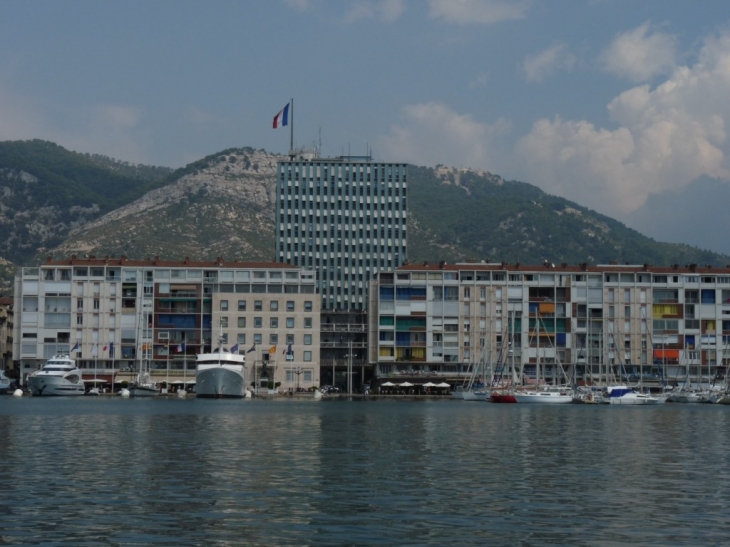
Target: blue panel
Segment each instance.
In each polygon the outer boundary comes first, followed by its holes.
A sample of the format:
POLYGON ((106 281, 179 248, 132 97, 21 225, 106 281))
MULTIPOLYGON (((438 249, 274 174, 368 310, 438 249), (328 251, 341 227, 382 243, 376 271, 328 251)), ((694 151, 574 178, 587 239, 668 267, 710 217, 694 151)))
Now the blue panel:
POLYGON ((381 286, 380 289, 380 299, 383 300, 394 300, 394 287, 390 286, 381 286))
POLYGON ((715 303, 715 289, 703 289, 701 292, 701 304, 711 304, 715 303))

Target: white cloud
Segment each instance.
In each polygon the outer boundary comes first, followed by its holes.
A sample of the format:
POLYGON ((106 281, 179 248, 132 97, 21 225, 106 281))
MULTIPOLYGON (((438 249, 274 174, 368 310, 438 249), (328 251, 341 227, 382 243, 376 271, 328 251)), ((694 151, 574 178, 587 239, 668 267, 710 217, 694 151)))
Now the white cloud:
POLYGON ((527 80, 533 82, 540 82, 550 75, 561 70, 571 70, 575 64, 576 58, 568 49, 565 44, 556 44, 535 55, 526 57, 522 67, 525 73, 527 80))
POLYGON ((725 99, 730 93, 730 35, 726 33, 706 40, 695 65, 676 68, 671 76, 653 90, 647 85, 637 86, 622 93, 609 103, 608 111, 619 128, 612 130, 597 128, 585 121, 538 120, 529 134, 520 139, 515 151, 514 164, 521 177, 540 186, 548 192, 570 198, 605 213, 617 215, 630 212, 642 206, 650 193, 679 188, 703 174, 726 179, 730 176, 730 146, 726 129, 730 123, 730 103, 725 99))
POLYGON ((387 23, 391 23, 398 19, 405 10, 405 0, 382 0, 375 2, 368 0, 356 0, 349 11, 344 18, 345 22, 351 23, 363 19, 377 19, 387 23))
POLYGON ((499 137, 508 130, 508 124, 502 120, 490 125, 477 122, 470 115, 460 114, 443 104, 431 102, 407 106, 403 110, 404 125, 392 125, 390 134, 382 137, 378 140, 379 155, 390 159, 424 165, 433 165, 441 163, 465 167, 481 167, 493 165, 493 161, 500 156, 496 146, 499 137))
POLYGON ((489 80, 490 73, 487 71, 475 77, 469 84, 469 88, 472 89, 479 87, 483 87, 486 86, 489 80))
POLYGON ((521 19, 525 17, 528 5, 528 0, 429 0, 429 13, 430 17, 461 25, 472 24, 489 24, 501 21, 521 19))
POLYGON ((657 75, 664 74, 672 70, 675 64, 677 42, 675 36, 650 29, 649 23, 647 22, 633 30, 618 34, 611 43, 603 52, 600 57, 601 64, 607 72, 638 82, 646 81, 657 75))
POLYGON ((535 184, 547 192, 567 198, 608 215, 619 217, 641 207, 650 194, 680 188, 703 175, 730 181, 730 100, 730 31, 706 39, 695 63, 677 69, 656 88, 645 85, 633 87, 618 95, 606 106, 615 127, 603 128, 585 120, 541 119, 512 146, 506 143, 509 124, 504 121, 489 125, 440 103, 422 103, 404 108, 402 120, 378 141, 378 155, 389 159, 427 165, 441 163, 458 167, 481 168, 535 184))

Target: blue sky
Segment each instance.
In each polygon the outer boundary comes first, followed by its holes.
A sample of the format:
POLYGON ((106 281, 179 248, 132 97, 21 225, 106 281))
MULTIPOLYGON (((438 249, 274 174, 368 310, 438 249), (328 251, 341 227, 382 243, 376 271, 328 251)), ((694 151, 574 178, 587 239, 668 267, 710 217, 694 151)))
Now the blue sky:
POLYGON ((650 194, 678 190, 701 175, 730 180, 728 129, 730 116, 730 10, 726 1, 630 0, 205 0, 63 0, 3 0, 0 4, 0 140, 44 138, 76 151, 99 153, 127 161, 176 167, 229 147, 249 146, 284 153, 289 145, 289 129, 272 130, 272 117, 293 97, 295 101, 295 143, 310 147, 321 138, 323 155, 362 154, 370 145, 376 159, 483 169, 531 184, 617 218, 639 209, 650 194))

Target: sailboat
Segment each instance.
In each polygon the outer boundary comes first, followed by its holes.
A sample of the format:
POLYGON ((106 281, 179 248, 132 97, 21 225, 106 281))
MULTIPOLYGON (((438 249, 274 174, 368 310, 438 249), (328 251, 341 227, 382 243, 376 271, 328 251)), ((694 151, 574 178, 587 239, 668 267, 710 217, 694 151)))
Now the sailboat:
MULTIPOLYGON (((141 356, 139 370, 136 379, 129 388, 129 393, 131 397, 154 397, 160 394, 160 388, 157 383, 153 382, 150 375, 150 363, 146 351, 152 351, 152 347, 151 343, 142 343, 140 354, 141 356)), ((140 339, 138 335, 138 340, 140 339)))
POLYGON ((530 404, 534 403, 545 404, 569 404, 573 402, 573 396, 565 386, 553 386, 544 388, 540 391, 539 386, 541 377, 540 354, 540 338, 539 334, 540 320, 539 311, 536 318, 536 368, 535 387, 534 391, 516 391, 514 396, 517 403, 526 403, 530 404))

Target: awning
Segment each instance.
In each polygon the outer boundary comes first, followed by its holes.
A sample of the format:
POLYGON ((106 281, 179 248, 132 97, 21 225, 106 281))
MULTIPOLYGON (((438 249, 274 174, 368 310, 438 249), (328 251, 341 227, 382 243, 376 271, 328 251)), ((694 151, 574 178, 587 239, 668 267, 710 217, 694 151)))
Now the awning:
POLYGON ((679 360, 679 349, 654 349, 654 359, 666 359, 679 360))

